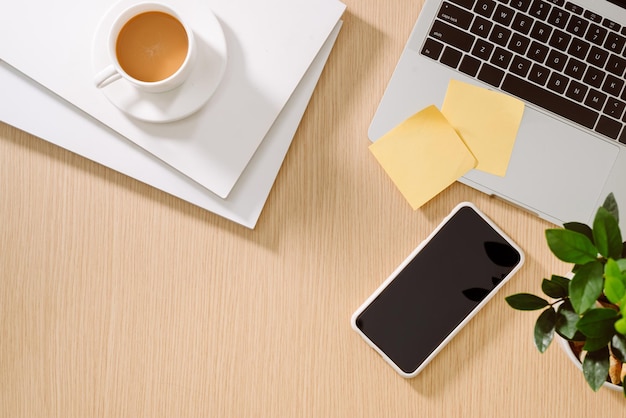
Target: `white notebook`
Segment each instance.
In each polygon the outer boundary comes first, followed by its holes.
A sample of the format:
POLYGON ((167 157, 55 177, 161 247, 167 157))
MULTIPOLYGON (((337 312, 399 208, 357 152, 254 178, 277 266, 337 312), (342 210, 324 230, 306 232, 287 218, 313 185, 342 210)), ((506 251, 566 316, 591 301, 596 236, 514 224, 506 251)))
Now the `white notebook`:
POLYGON ((334 29, 270 130, 227 199, 222 199, 152 156, 144 150, 17 71, 4 62, 0 62, 0 120, 110 168, 249 228, 254 228, 258 220, 280 167, 339 32, 341 25, 341 20, 334 29))
POLYGON ((225 59, 225 72, 216 90, 198 112, 180 121, 163 124, 140 121, 119 110, 120 102, 117 91, 108 95, 94 86, 95 63, 102 62, 106 47, 95 47, 104 36, 100 21, 111 18, 112 11, 139 1, 82 0, 32 0, 28 1, 4 1, 0 3, 0 59, 57 94, 218 196, 227 197, 343 13, 346 6, 336 0, 173 0, 171 4, 192 26, 199 42, 208 47, 204 49, 212 58, 225 59), (214 28, 215 17, 224 36, 226 49, 222 58, 216 35, 206 28, 214 28))

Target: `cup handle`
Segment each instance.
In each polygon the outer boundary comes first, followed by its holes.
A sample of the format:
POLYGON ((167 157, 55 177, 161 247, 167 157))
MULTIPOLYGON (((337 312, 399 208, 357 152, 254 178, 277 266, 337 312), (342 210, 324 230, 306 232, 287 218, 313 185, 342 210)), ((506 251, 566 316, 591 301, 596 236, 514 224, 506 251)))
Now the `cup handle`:
POLYGON ((121 78, 121 75, 117 71, 113 65, 109 65, 94 76, 94 82, 97 88, 102 88, 117 80, 121 78))

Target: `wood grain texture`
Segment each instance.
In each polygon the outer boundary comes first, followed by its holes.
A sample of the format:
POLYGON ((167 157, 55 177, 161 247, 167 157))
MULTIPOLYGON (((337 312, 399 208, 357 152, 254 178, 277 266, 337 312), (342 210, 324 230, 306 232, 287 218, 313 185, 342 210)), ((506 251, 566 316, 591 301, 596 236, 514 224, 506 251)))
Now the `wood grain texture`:
POLYGON ((590 392, 578 371, 555 345, 542 355, 532 346, 533 313, 517 313, 506 306, 503 296, 520 291, 538 291, 541 278, 565 268, 550 257, 542 234, 548 223, 457 183, 419 210, 413 212, 368 151, 367 127, 423 2, 417 1, 349 0, 343 28, 255 230, 246 229, 6 125, 0 124, 0 361, 0 417, 54 417, 487 417, 622 416, 625 401, 613 391, 590 392), (471 200, 518 242, 528 255, 525 266, 416 379, 401 378, 349 328, 350 315, 381 282, 458 202, 471 200))

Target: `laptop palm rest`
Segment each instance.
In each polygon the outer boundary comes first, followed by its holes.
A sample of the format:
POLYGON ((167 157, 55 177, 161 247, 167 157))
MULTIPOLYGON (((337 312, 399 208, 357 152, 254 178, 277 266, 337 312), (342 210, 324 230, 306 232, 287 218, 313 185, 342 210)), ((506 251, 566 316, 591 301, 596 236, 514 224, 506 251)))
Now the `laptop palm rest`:
POLYGON ((507 172, 505 177, 499 177, 476 170, 469 172, 462 181, 485 192, 496 195, 516 203, 545 218, 558 223, 576 220, 586 220, 596 209, 596 204, 620 150, 618 146, 595 138, 579 129, 561 122, 527 105, 522 121, 507 172), (595 193, 596 199, 588 198, 595 193))

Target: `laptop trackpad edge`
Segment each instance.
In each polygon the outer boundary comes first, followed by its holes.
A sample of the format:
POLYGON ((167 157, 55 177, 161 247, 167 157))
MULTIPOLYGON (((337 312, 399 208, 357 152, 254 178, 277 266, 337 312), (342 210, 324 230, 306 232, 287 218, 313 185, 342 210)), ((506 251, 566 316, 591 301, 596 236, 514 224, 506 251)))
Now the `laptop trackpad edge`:
POLYGON ((619 146, 595 137, 573 126, 566 124, 527 106, 523 118, 505 177, 500 177, 479 171, 474 169, 463 177, 493 191, 496 195, 515 202, 521 202, 531 210, 565 222, 588 220, 597 208, 596 203, 619 152, 619 146))

